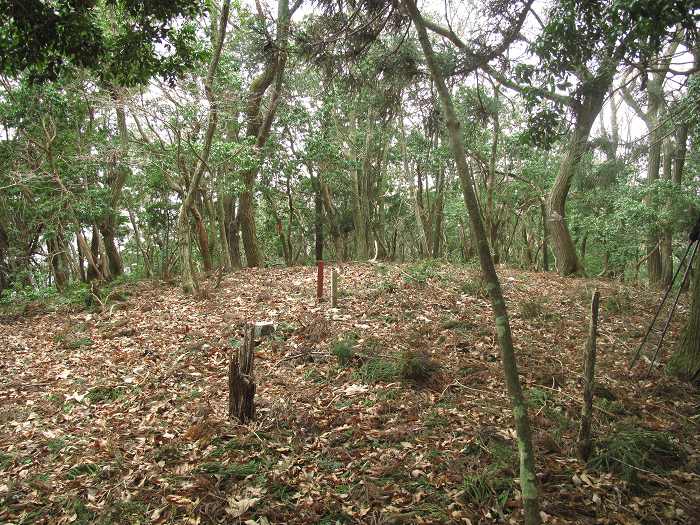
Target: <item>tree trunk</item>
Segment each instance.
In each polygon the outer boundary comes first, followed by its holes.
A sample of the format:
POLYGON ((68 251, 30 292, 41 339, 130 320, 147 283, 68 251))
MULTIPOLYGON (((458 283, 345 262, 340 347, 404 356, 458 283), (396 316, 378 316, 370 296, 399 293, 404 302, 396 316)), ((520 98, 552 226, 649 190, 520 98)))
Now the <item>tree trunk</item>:
MULTIPOLYGON (((664 287, 670 286, 673 275, 673 259, 672 232, 668 227, 664 227, 661 242, 661 262, 662 270, 661 282, 664 287)), ((672 181, 672 166, 673 146, 670 139, 666 139, 663 146, 663 180, 672 181)), ((666 205, 670 206, 671 202, 666 205)))
POLYGON ((54 275, 56 287, 61 292, 69 282, 68 263, 63 241, 62 243, 58 235, 55 237, 47 240, 47 246, 52 270, 54 275))
POLYGON ((231 253, 228 240, 226 216, 224 197, 220 194, 217 200, 216 205, 217 221, 219 229, 219 234, 221 249, 221 259, 223 268, 225 272, 230 272, 232 269, 232 262, 231 253))
MULTIPOLYGON (((209 104, 208 122, 202 152, 195 169, 194 175, 190 181, 179 210, 177 227, 179 236, 183 275, 182 282, 183 289, 186 293, 199 292, 199 284, 196 278, 192 263, 190 226, 188 218, 189 214, 196 212, 195 199, 201 179, 207 166, 212 143, 218 119, 218 104, 213 95, 213 84, 225 38, 229 14, 230 0, 225 0, 221 9, 218 30, 213 26, 212 42, 213 52, 207 70, 207 76, 204 82, 205 93, 209 104)), ((195 219, 199 216, 198 229, 200 243, 204 241, 201 234, 201 228, 206 238, 206 230, 201 223, 201 215, 197 213, 195 219)), ((200 246, 203 258, 210 256, 208 244, 200 246)), ((209 264, 211 268, 211 258, 209 264)))
POLYGON ((263 259, 257 240, 256 231, 256 226, 254 216, 255 212, 254 207, 252 187, 246 184, 246 189, 239 195, 239 209, 238 213, 241 236, 243 243, 246 260, 246 266, 251 267, 258 267, 263 265, 263 259))
POLYGON ((240 223, 236 208, 235 197, 231 195, 224 195, 224 202, 225 219, 227 243, 231 261, 232 268, 238 269, 242 267, 240 248, 240 223))
POLYGON ((541 249, 542 253, 542 269, 545 273, 549 271, 549 259, 548 234, 548 230, 546 224, 547 217, 545 204, 541 202, 540 209, 541 207, 542 226, 543 230, 542 237, 541 249))
POLYGON ((321 182, 321 189, 324 211, 329 224, 329 227, 335 251, 335 256, 338 261, 344 261, 344 252, 343 239, 337 221, 337 213, 333 205, 328 184, 321 182))
POLYGON ((317 262, 323 260, 323 200, 321 192, 321 186, 320 173, 317 173, 313 180, 314 180, 314 197, 315 213, 314 217, 315 227, 315 256, 317 262))
POLYGON ((516 359, 506 305, 490 252, 486 232, 481 218, 472 180, 467 166, 465 146, 451 96, 445 83, 440 67, 436 61, 429 38, 421 17, 413 0, 405 0, 404 3, 416 29, 425 58, 438 92, 444 114, 451 147, 460 180, 469 217, 472 234, 476 241, 482 270, 491 300, 507 390, 511 401, 516 429, 520 461, 520 481, 526 525, 532 525, 541 523, 538 490, 535 469, 535 460, 527 408, 519 380, 516 359))
POLYGON ((583 268, 576 254, 576 249, 565 221, 566 213, 566 200, 574 177, 582 156, 586 152, 589 135, 594 121, 601 110, 605 96, 612 82, 612 75, 605 75, 591 81, 584 92, 583 100, 575 107, 575 126, 564 155, 556 178, 547 200, 547 224, 559 274, 564 276, 583 273, 583 268))
MULTIPOLYGON (((254 140, 261 165, 264 147, 267 142, 278 104, 282 88, 282 82, 287 60, 287 45, 290 15, 288 0, 278 0, 277 38, 273 48, 277 50, 268 61, 260 75, 255 78, 251 84, 247 99, 246 117, 247 123, 246 136, 254 140), (272 89, 265 113, 261 109, 264 94, 271 85, 272 89)), ((243 174, 244 189, 239 198, 239 214, 240 228, 245 252, 247 266, 253 267, 263 266, 264 260, 256 235, 254 192, 258 169, 252 168, 243 174)))
POLYGON ((669 372, 679 378, 685 380, 692 379, 700 368, 700 272, 696 266, 692 272, 691 300, 691 304, 687 322, 683 329, 681 339, 669 362, 668 367, 669 372))

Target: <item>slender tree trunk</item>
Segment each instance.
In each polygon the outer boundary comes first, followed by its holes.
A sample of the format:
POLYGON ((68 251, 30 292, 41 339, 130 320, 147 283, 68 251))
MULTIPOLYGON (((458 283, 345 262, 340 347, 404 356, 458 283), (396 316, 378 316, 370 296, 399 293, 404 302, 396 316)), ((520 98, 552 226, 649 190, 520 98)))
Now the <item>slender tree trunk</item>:
POLYGON ((545 273, 549 271, 549 258, 548 235, 549 237, 546 220, 547 221, 546 207, 544 203, 541 203, 540 209, 541 207, 542 226, 543 230, 542 237, 541 249, 542 253, 542 269, 545 273))
MULTIPOLYGON (((199 292, 199 284, 196 278, 192 262, 190 226, 188 216, 196 211, 195 206, 195 200, 199 187, 200 182, 206 168, 218 119, 218 104, 213 94, 213 82, 220 58, 227 27, 230 4, 230 0, 224 0, 220 15, 218 30, 213 27, 215 33, 212 37, 213 53, 208 66, 207 75, 204 83, 205 93, 209 103, 209 109, 208 122, 201 156, 180 207, 177 226, 179 237, 183 274, 182 279, 182 288, 186 293, 199 292)), ((208 243, 205 247, 208 256, 208 243)), ((201 222, 201 215, 197 214, 200 222, 201 222)), ((200 243, 203 240, 200 235, 200 243)))
POLYGON ((314 197, 315 213, 314 217, 315 227, 315 256, 317 262, 323 260, 323 199, 321 189, 320 173, 317 173, 314 179, 314 197))
POLYGON ((421 248, 425 254, 429 254, 428 237, 426 232, 421 209, 422 206, 420 202, 416 187, 415 180, 411 172, 410 167, 407 150, 405 132, 405 125, 402 112, 400 117, 401 121, 401 150, 404 173, 404 177, 409 183, 409 189, 413 206, 416 223, 416 227, 418 230, 421 248))
POLYGON ((224 197, 220 194, 216 203, 217 221, 219 229, 219 236, 221 248, 221 260, 225 272, 231 272, 232 268, 232 262, 227 232, 226 222, 225 201, 224 197))
MULTIPOLYGON (((673 273, 673 260, 672 231, 667 227, 665 227, 662 234, 661 247, 661 257, 662 273, 661 282, 665 288, 671 284, 673 273)), ((672 168, 673 146, 671 140, 667 139, 664 143, 663 148, 663 180, 672 181, 672 168)), ((670 206, 671 202, 666 205, 670 206)))
POLYGON ((224 198, 224 207, 227 243, 231 261, 232 268, 238 269, 242 268, 240 248, 240 234, 239 229, 240 223, 236 209, 235 197, 227 194, 224 198))
POLYGON ((59 240, 58 236, 57 236, 46 241, 52 270, 56 286, 59 291, 62 291, 69 282, 69 275, 68 271, 67 260, 62 243, 59 240))
POLYGON ((450 143, 461 184, 468 213, 473 237, 476 241, 482 270, 488 288, 494 315, 506 385, 511 402, 515 422, 520 460, 520 481, 526 525, 532 525, 541 523, 534 454, 527 408, 520 384, 513 341, 505 302, 490 252, 487 236, 480 214, 477 200, 467 165, 465 148, 459 122, 456 115, 451 96, 445 83, 440 67, 436 61, 429 38, 421 17, 413 0, 405 0, 404 3, 413 22, 430 72, 437 89, 445 117, 450 143))
POLYGON ((500 129, 500 124, 497 112, 493 118, 493 137, 486 184, 486 211, 485 216, 486 228, 489 238, 491 249, 494 256, 494 264, 499 264, 500 260, 499 252, 497 244, 498 242, 498 227, 495 215, 496 214, 494 197, 496 181, 496 160, 498 149, 498 141, 500 129))
POLYGON ((137 247, 138 252, 141 254, 143 261, 145 276, 149 279, 152 275, 152 271, 151 266, 150 259, 143 246, 141 239, 141 235, 136 218, 136 217, 131 208, 128 208, 128 212, 130 220, 133 230, 134 239, 137 247))

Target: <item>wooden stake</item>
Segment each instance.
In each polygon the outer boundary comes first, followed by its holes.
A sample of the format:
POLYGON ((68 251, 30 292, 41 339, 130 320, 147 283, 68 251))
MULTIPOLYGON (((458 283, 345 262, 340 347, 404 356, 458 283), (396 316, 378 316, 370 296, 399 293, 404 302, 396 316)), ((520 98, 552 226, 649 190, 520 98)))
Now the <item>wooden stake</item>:
POLYGON ((337 285, 338 275, 337 270, 333 267, 331 275, 331 307, 336 309, 337 305, 337 285))
POLYGON ((596 354, 597 321, 599 306, 599 292, 596 290, 593 294, 591 304, 591 315, 588 336, 585 349, 584 362, 584 379, 583 402, 577 447, 577 452, 580 459, 587 461, 590 455, 592 448, 591 428, 592 410, 595 382, 594 377, 596 354))
POLYGON ((323 296, 323 284, 324 262, 320 259, 317 263, 318 270, 317 273, 317 300, 320 302, 323 296))

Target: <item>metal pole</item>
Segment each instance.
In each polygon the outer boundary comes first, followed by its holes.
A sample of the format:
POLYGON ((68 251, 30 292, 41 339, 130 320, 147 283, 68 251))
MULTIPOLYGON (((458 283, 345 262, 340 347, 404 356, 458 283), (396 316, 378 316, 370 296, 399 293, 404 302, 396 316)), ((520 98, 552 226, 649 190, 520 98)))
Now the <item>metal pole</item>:
POLYGON ((641 351, 648 338, 648 337, 654 326, 661 310, 666 301, 681 268, 683 262, 687 256, 693 243, 691 242, 687 247, 683 256, 679 262, 678 266, 664 295, 656 310, 655 314, 637 350, 633 359, 630 363, 628 369, 632 369, 638 360, 641 354, 641 351))

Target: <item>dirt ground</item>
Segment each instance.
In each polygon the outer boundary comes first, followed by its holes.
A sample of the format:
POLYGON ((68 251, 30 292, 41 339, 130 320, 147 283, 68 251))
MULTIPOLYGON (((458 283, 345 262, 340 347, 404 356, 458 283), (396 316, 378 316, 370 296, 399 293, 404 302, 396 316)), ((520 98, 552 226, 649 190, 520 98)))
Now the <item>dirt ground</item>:
MULTIPOLYGON (((0 523, 191 523, 300 524, 321 523, 520 523, 521 509, 513 423, 502 376, 489 303, 476 270, 444 264, 428 263, 413 265, 355 264, 342 267, 338 308, 315 301, 315 268, 244 269, 227 277, 203 299, 188 298, 174 285, 146 282, 124 285, 120 298, 98 313, 68 308, 0 319, 0 523), (245 427, 227 417, 227 362, 239 344, 245 321, 273 320, 276 333, 262 340, 255 353, 256 419, 245 427)), ((653 313, 658 294, 605 281, 561 278, 557 275, 499 269, 508 302, 521 376, 528 395, 536 447, 545 523, 700 523, 700 396, 697 389, 667 377, 659 366, 647 378, 648 362, 644 360, 630 373, 626 367, 653 313), (580 382, 591 292, 596 286, 603 296, 598 339, 597 393, 593 427, 598 443, 595 461, 587 465, 575 458, 575 443, 582 398, 580 382), (619 436, 641 436, 642 443, 664 443, 673 450, 651 449, 634 465, 619 436)), ((683 303, 660 359, 666 361, 684 317, 683 303)))

